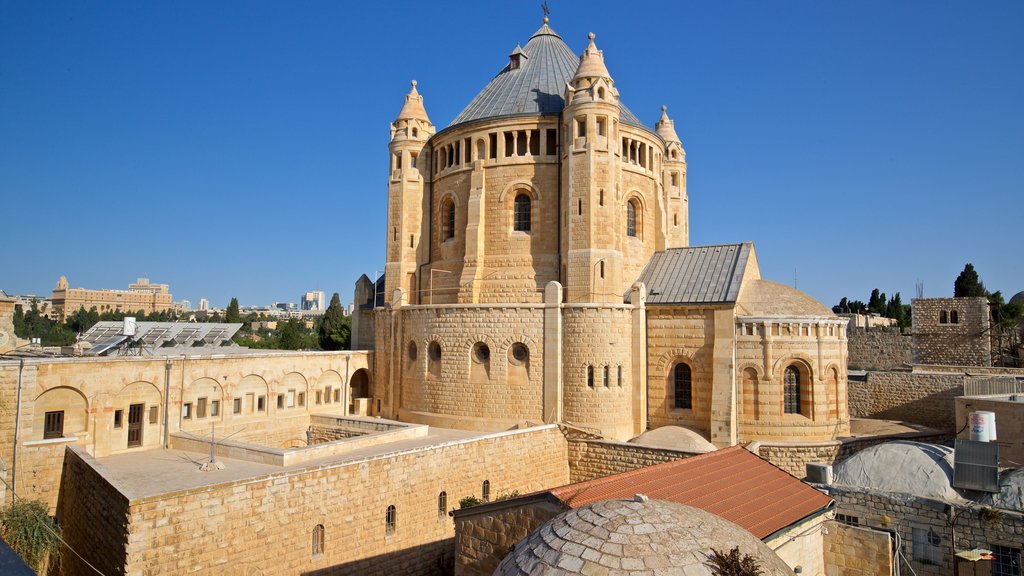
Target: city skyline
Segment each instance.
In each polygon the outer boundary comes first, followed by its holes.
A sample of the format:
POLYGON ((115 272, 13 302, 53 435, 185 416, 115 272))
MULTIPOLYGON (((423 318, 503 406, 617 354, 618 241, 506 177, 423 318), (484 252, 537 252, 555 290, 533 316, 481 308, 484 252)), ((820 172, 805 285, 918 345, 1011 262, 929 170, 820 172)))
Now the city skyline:
MULTIPOLYGON (((337 292, 348 305, 356 278, 383 272, 388 128, 414 78, 434 125, 445 128, 540 24, 541 10, 534 2, 464 9, 461 4, 428 7, 402 2, 371 6, 245 4, 244 11, 233 5, 8 5, 0 10, 0 81, 6 105, 0 111, 0 189, 13 218, 6 223, 10 240, 0 259, 0 289, 47 296, 61 274, 75 287, 120 289, 141 275, 169 285, 174 298, 224 307, 233 295, 244 305, 294 300, 310 289, 337 292), (473 22, 506 21, 498 35, 473 22)), ((988 288, 1008 296, 1024 288, 1024 268, 1016 264, 1024 143, 1024 75, 1015 72, 1024 54, 1024 41, 1017 32, 1024 10, 1018 3, 819 5, 815 3, 666 4, 645 11, 581 10, 571 2, 551 2, 551 25, 578 54, 592 30, 625 104, 651 127, 666 104, 688 153, 691 245, 754 241, 766 277, 798 287, 831 307, 843 296, 866 301, 872 287, 911 300, 919 280, 926 296, 951 296, 954 277, 971 261, 988 288)))

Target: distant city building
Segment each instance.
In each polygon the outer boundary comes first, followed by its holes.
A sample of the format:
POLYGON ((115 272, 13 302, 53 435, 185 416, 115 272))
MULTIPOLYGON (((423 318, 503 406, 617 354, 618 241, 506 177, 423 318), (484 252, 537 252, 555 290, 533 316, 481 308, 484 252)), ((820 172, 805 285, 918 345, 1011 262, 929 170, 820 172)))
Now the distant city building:
POLYGON ((198 310, 201 311, 205 311, 209 310, 209 303, 207 299, 205 298, 201 298, 200 297, 198 310))
POLYGON ((298 306, 294 303, 286 302, 275 302, 271 304, 271 308, 283 311, 290 311, 297 310, 298 306))
POLYGON ((325 301, 325 296, 323 291, 314 291, 310 292, 306 292, 302 297, 300 301, 301 310, 325 310, 326 306, 325 301))
POLYGON ((184 299, 175 303, 174 304, 174 310, 177 312, 187 312, 192 310, 191 301, 184 299))
POLYGON ((70 288, 66 276, 61 276, 52 293, 52 306, 55 317, 63 320, 70 314, 81 308, 88 310, 95 306, 99 312, 110 311, 137 312, 151 313, 168 310, 173 307, 172 297, 167 284, 151 284, 147 278, 139 278, 137 282, 129 285, 128 290, 102 289, 70 288))
POLYGON ((52 299, 47 297, 31 294, 24 295, 14 296, 16 306, 21 306, 22 312, 28 312, 31 308, 33 300, 40 315, 54 319, 60 318, 54 310, 52 299))

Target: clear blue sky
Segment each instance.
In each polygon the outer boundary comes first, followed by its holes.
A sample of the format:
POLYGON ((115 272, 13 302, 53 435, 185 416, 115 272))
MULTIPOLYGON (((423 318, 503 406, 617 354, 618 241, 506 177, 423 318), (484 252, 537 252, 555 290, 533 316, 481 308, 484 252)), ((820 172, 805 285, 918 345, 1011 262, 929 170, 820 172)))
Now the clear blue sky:
MULTIPOLYGON (((540 2, 7 2, 0 3, 0 287, 9 293, 48 293, 63 273, 73 286, 124 288, 139 275, 170 285, 175 298, 224 306, 234 294, 243 305, 295 300, 306 290, 338 291, 347 304, 358 275, 383 269, 388 128, 415 77, 434 125, 445 127, 541 24, 540 2)), ((625 3, 550 1, 552 26, 577 53, 592 30, 625 104, 652 126, 665 103, 688 152, 692 244, 755 241, 763 277, 798 286, 831 307, 843 295, 866 301, 872 287, 910 299, 919 280, 928 296, 951 296, 953 280, 967 261, 974 263, 987 287, 1009 295, 1024 288, 1024 2, 871 1, 855 2, 788 1, 625 3)))

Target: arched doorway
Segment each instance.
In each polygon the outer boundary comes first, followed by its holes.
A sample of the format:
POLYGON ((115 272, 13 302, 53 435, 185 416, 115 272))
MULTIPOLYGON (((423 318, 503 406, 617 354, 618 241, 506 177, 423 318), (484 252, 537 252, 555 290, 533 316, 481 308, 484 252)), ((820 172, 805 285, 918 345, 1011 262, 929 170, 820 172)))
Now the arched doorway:
POLYGON ((349 399, 350 397, 349 414, 356 414, 356 399, 370 397, 369 385, 370 383, 368 370, 362 368, 355 371, 352 375, 350 381, 350 390, 349 399))

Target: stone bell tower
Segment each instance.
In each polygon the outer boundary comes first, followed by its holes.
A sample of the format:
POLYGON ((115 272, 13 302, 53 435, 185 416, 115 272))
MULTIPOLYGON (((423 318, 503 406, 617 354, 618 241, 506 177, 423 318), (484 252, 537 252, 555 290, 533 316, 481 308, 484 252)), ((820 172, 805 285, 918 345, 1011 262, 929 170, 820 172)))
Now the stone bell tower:
POLYGON ((563 199, 562 211, 565 216, 562 250, 566 263, 564 279, 569 302, 621 302, 622 253, 616 235, 620 229, 617 156, 615 152, 620 114, 619 94, 604 63, 602 52, 597 49, 591 32, 589 45, 582 56, 575 75, 567 85, 561 122, 563 161, 562 179, 563 199))
POLYGON ((428 118, 423 103, 423 97, 417 92, 416 83, 413 79, 411 90, 405 97, 405 102, 398 116, 391 126, 390 155, 390 165, 388 185, 388 217, 385 277, 385 302, 391 305, 395 289, 402 288, 409 304, 418 302, 416 274, 419 263, 426 260, 428 238, 423 238, 423 231, 428 229, 429 207, 430 166, 429 149, 425 144, 435 132, 435 128, 428 118))

